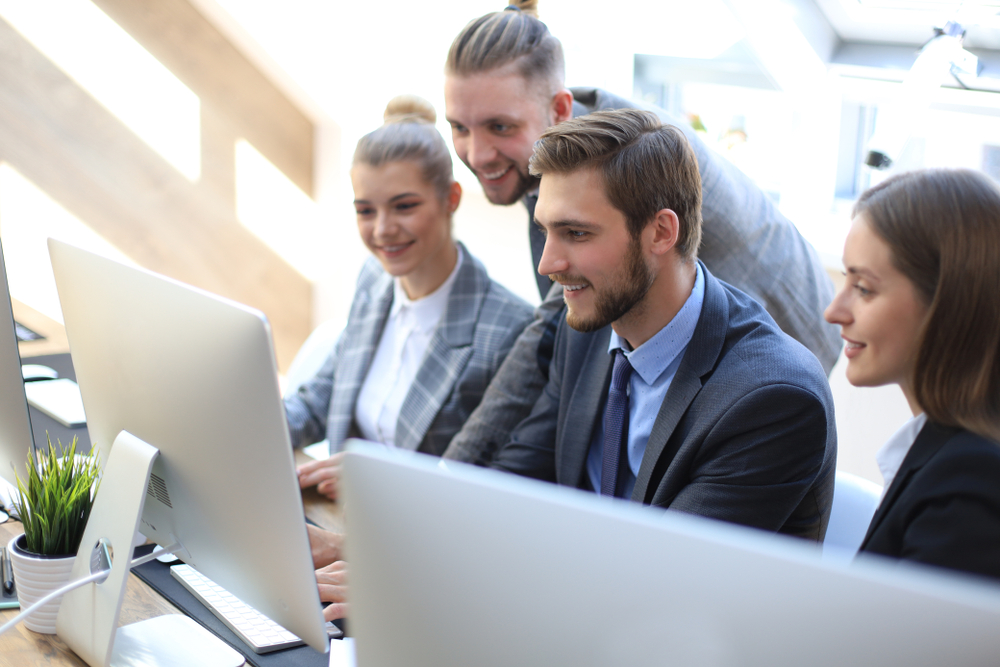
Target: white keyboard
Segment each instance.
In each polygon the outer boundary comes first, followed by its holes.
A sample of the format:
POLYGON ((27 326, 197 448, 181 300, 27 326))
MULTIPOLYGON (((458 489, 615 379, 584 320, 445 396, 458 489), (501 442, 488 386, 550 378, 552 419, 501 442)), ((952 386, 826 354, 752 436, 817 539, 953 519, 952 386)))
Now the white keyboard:
POLYGON ((171 575, 176 579, 230 629, 258 654, 266 653, 281 649, 303 645, 304 641, 273 621, 188 565, 181 564, 170 567, 171 575))

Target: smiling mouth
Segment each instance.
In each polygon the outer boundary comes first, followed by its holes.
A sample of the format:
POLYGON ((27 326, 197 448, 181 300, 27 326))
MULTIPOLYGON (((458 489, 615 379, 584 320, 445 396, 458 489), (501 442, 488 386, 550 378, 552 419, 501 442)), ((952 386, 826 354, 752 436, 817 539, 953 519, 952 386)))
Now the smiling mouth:
POLYGON ((558 282, 563 288, 564 292, 571 293, 580 291, 590 286, 589 282, 582 278, 571 277, 567 277, 563 275, 554 274, 550 274, 549 278, 555 282, 558 282), (578 282, 579 280, 583 282, 578 282))
POLYGON ((416 241, 411 241, 406 243, 390 245, 377 245, 377 249, 386 254, 396 254, 401 252, 411 246, 416 241))
POLYGON ((862 350, 866 348, 866 344, 853 341, 842 337, 846 343, 844 353, 848 359, 852 359, 858 355, 862 350))
POLYGON ((513 164, 499 171, 491 172, 487 172, 479 171, 477 172, 481 180, 486 181, 495 181, 500 179, 508 173, 513 168, 513 164))

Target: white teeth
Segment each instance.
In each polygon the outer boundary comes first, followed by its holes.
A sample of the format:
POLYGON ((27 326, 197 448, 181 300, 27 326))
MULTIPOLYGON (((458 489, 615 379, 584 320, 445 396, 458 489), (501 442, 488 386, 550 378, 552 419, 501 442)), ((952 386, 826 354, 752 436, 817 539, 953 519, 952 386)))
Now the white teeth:
POLYGON ((564 285, 563 288, 567 291, 577 291, 584 288, 586 286, 584 285, 564 285))
POLYGON ((509 171, 511 167, 509 167, 497 172, 489 173, 481 172, 482 177, 487 180, 494 180, 498 179, 504 175, 509 171))
POLYGON ((410 244, 400 244, 402 245, 386 246, 382 246, 382 250, 386 252, 392 253, 393 252, 397 252, 406 248, 410 244))

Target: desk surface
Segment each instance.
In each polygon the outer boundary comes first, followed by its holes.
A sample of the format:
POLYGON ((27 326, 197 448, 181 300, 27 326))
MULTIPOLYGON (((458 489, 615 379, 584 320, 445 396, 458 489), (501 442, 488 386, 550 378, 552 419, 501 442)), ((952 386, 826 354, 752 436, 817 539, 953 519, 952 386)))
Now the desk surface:
POLYGON ((69 349, 68 339, 62 325, 27 305, 12 298, 11 302, 13 314, 16 321, 43 336, 42 340, 19 342, 18 347, 21 358, 45 355, 67 353, 69 349))
MULTIPOLYGON (((67 665, 86 667, 85 663, 78 657, 55 635, 42 635, 26 629, 22 623, 0 637, 0 667, 60 666, 67 665)), ((134 575, 130 573, 119 622, 120 626, 169 613, 182 613, 134 575)), ((303 503, 306 515, 321 527, 337 530, 342 526, 339 510, 336 505, 318 494, 313 488, 303 492, 303 503)), ((23 531, 19 522, 10 521, 0 525, 0 540, 5 545, 16 535, 23 531)), ((20 610, 1 610, 0 615, 0 624, 14 617, 20 610)), ((296 460, 301 462, 308 459, 300 452, 296 452, 296 460)))

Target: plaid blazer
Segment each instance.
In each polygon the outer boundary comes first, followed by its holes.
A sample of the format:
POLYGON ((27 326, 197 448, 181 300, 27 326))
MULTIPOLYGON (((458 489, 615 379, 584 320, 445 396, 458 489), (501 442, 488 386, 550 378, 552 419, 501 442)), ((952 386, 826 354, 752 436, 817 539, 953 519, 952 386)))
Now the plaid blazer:
MULTIPOLYGON (((532 308, 524 301, 490 279, 483 265, 462 246, 464 259, 450 293, 444 316, 433 334, 426 355, 400 409, 394 445, 440 456, 480 401, 487 386, 522 330, 532 319, 532 308)), ((284 402, 293 446, 301 446, 328 438, 332 452, 341 451, 345 439, 359 434, 354 423, 355 405, 383 331, 393 300, 393 277, 383 271, 376 259, 370 257, 361 270, 347 324, 327 361, 315 376, 284 402)))

